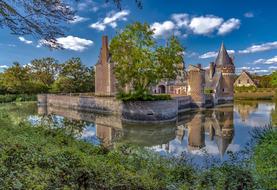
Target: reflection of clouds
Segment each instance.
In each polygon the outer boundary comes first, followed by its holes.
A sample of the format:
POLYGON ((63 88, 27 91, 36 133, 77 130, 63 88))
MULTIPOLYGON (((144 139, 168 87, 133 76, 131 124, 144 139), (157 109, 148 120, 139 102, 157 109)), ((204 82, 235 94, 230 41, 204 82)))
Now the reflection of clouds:
POLYGON ((82 132, 81 137, 80 135, 80 139, 93 144, 98 145, 100 144, 100 142, 97 136, 96 135, 96 129, 94 124, 90 124, 86 126, 82 132))
MULTIPOLYGON (((270 124, 271 118, 271 114, 272 110, 275 110, 275 104, 270 102, 258 102, 258 107, 255 109, 250 113, 249 113, 248 117, 243 120, 242 119, 241 117, 243 117, 239 114, 238 109, 239 105, 236 105, 234 109, 235 112, 234 117, 235 115, 234 120, 235 126, 237 125, 251 127, 263 127, 270 124)), ((241 109, 243 109, 242 107, 241 109)))

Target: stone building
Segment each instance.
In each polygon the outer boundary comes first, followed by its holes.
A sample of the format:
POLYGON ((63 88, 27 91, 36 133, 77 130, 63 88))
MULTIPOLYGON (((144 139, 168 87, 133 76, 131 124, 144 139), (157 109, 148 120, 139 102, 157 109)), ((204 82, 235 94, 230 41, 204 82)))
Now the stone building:
POLYGON ((236 80, 234 84, 234 86, 239 87, 245 86, 246 87, 251 87, 249 86, 257 87, 257 84, 256 83, 250 74, 250 73, 244 70, 242 72, 236 80))
MULTIPOLYGON (((190 65, 186 71, 183 63, 179 63, 179 74, 175 80, 164 80, 158 83, 158 85, 152 86, 149 90, 154 94, 167 94, 183 96, 191 96, 192 104, 198 107, 202 107, 208 104, 211 105, 228 102, 233 100, 233 88, 235 73, 235 68, 233 60, 228 54, 223 43, 222 43, 215 62, 210 63, 209 69, 202 69, 201 64, 195 65, 190 65)), ((113 71, 115 64, 111 62, 111 54, 109 53, 108 40, 108 36, 102 36, 102 46, 98 62, 95 66, 95 95, 112 96, 116 95, 116 80, 113 71)))
POLYGON ((210 63, 209 68, 205 70, 201 68, 201 64, 194 66, 190 65, 188 71, 188 96, 189 94, 196 105, 200 106, 204 104, 209 100, 215 104, 225 103, 226 102, 233 101, 234 90, 233 88, 235 73, 235 66, 232 59, 229 55, 223 43, 222 42, 219 52, 215 61, 210 63), (210 93, 205 94, 205 91, 210 93))
POLYGON ((115 77, 113 72, 114 64, 111 60, 111 54, 109 53, 108 38, 107 36, 103 36, 102 39, 102 46, 97 64, 95 66, 95 94, 97 95, 106 96, 110 96, 115 95, 116 91, 116 82, 115 77))

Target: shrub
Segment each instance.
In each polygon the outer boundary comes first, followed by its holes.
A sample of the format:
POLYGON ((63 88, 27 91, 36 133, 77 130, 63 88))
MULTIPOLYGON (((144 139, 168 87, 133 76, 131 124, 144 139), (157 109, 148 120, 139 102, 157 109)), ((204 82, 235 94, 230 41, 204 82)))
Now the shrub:
POLYGON ((253 158, 252 156, 251 160, 254 165, 254 173, 261 185, 264 189, 277 189, 277 181, 276 183, 277 175, 277 148, 276 150, 277 144, 277 130, 273 128, 273 129, 266 130, 255 137, 257 139, 257 143, 254 149, 253 158))
POLYGON ((19 94, 8 94, 4 95, 0 95, 0 103, 7 103, 17 101, 17 102, 24 101, 35 101, 37 100, 37 96, 35 95, 19 94))
POLYGON ((166 100, 171 100, 171 96, 166 94, 160 94, 154 95, 146 93, 142 94, 143 93, 129 93, 127 94, 123 93, 119 93, 117 96, 117 98, 123 101, 149 101, 166 100))

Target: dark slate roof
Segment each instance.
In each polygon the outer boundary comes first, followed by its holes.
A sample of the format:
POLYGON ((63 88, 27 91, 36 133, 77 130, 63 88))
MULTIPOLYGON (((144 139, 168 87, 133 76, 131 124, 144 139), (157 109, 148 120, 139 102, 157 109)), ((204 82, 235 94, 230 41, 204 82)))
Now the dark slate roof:
POLYGON ((218 67, 220 65, 224 65, 224 66, 229 64, 233 64, 232 61, 232 60, 229 56, 227 51, 223 43, 222 43, 217 57, 215 63, 218 67))

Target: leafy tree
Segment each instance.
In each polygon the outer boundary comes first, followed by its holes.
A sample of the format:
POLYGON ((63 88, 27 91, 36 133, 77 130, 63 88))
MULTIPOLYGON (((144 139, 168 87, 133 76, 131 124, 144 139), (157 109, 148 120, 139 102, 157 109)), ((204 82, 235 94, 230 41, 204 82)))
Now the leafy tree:
POLYGON ((55 92, 66 92, 66 93, 70 92, 74 93, 75 92, 90 92, 94 91, 94 70, 91 68, 89 68, 82 64, 80 58, 73 58, 69 60, 62 64, 61 69, 59 76, 52 86, 52 91, 55 92))
POLYGON ((45 58, 32 60, 28 67, 30 70, 32 77, 37 81, 42 83, 47 86, 49 86, 53 84, 55 80, 55 79, 58 75, 60 70, 60 66, 58 63, 58 61, 53 58, 49 57, 45 58))
POLYGON ((274 71, 271 75, 271 83, 272 87, 273 87, 277 88, 277 71, 274 71))
POLYGON ((38 81, 33 80, 33 79, 30 75, 30 68, 22 66, 17 62, 15 62, 12 67, 10 67, 4 71, 1 76, 1 82, 3 86, 3 87, 7 93, 18 94, 27 93, 29 94, 34 93, 38 93, 46 91, 47 87, 42 83, 38 81))
POLYGON ((112 61, 117 63, 114 70, 116 78, 118 82, 118 88, 121 93, 126 86, 130 86, 133 88, 131 92, 143 96, 149 94, 149 86, 156 84, 163 79, 175 79, 178 73, 178 64, 183 63, 182 51, 185 51, 175 36, 169 38, 165 47, 157 45, 153 37, 154 32, 147 23, 143 24, 137 22, 127 26, 122 32, 117 34, 112 40, 110 45, 110 49, 112 56, 112 61))

